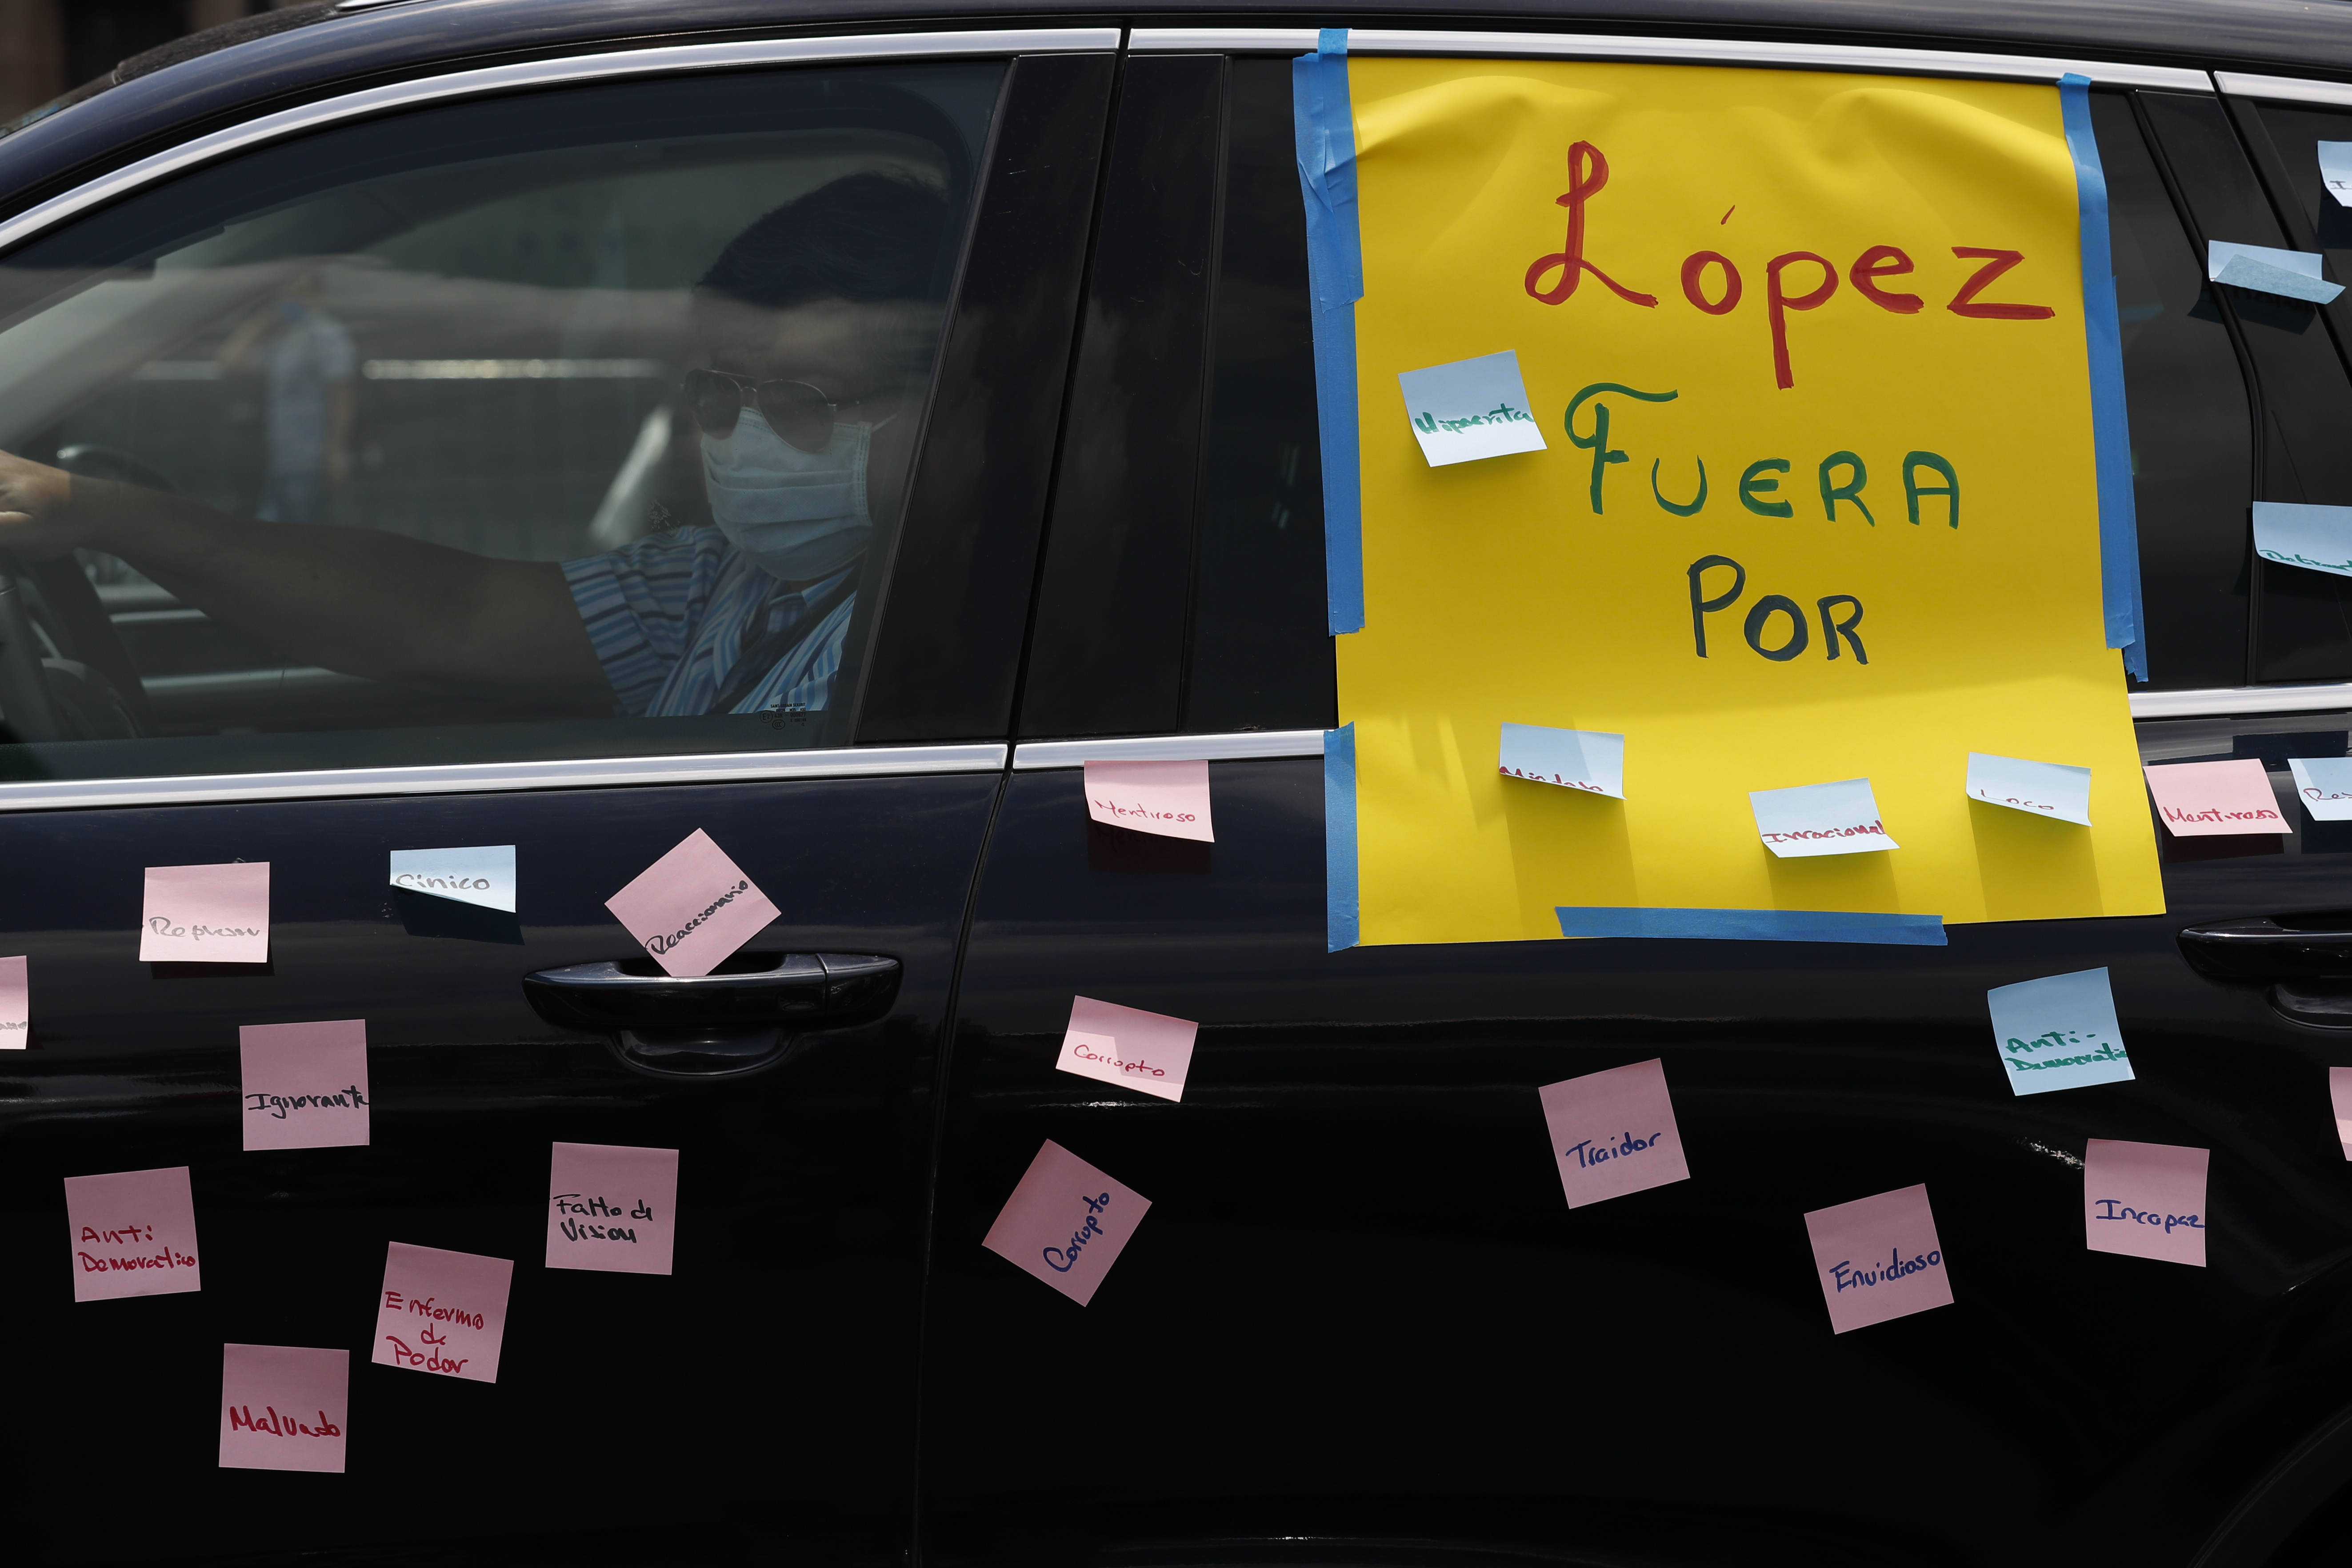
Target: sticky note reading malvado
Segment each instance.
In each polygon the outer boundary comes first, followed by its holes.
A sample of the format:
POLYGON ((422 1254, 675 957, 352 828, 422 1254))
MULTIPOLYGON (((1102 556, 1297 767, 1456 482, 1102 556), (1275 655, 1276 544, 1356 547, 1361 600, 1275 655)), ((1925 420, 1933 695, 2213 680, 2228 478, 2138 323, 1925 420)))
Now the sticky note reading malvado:
POLYGON ((1622 799, 1625 738, 1622 734, 1504 722, 1500 725, 1499 770, 1503 775, 1622 799))
POLYGON ((344 1474, 350 1354, 349 1350, 226 1343, 224 1347, 223 1406, 217 1464, 222 1467, 344 1474))
POLYGON ((1499 456, 1547 450, 1547 444, 1532 414, 1515 351, 1505 352, 1399 374, 1399 382, 1413 431, 1428 465, 1437 467, 1499 456))
POLYGON ((393 888, 511 913, 517 912, 516 847, 504 845, 390 851, 388 878, 393 888))

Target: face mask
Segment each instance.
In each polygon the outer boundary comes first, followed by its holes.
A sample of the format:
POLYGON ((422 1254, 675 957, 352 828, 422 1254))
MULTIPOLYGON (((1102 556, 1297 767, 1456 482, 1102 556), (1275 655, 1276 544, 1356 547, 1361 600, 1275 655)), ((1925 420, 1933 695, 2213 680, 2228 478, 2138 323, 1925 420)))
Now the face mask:
POLYGON ((707 491, 714 520, 726 537, 768 574, 784 581, 809 581, 833 574, 856 559, 866 547, 874 531, 866 505, 866 473, 872 425, 837 423, 824 449, 807 453, 782 440, 755 408, 741 408, 733 430, 726 438, 701 437, 707 491))

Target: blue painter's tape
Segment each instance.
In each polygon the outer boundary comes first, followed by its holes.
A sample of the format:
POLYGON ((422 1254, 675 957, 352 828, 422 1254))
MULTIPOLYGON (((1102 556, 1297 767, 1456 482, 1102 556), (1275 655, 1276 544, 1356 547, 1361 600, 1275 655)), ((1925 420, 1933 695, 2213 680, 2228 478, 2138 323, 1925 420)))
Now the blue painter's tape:
POLYGON ((1322 29, 1317 52, 1293 60, 1295 150, 1306 217, 1324 507, 1328 631, 1335 636, 1360 630, 1364 625, 1354 306, 1363 292, 1352 118, 1346 55, 1347 29, 1322 29))
POLYGON ((1359 945, 1359 913, 1358 852, 1354 740, 1351 724, 1324 733, 1324 768, 1326 795, 1327 899, 1327 951, 1335 952, 1359 945))
POLYGON ((2130 436, 2120 342, 2120 327, 2110 248, 2106 187, 2090 110, 2088 77, 2069 73, 2059 79, 2063 126, 2077 178, 2081 258, 2097 475, 2103 592, 2107 647, 2124 648, 2126 667, 2134 679, 2147 681, 2146 624, 2138 557, 2130 436))
POLYGON ((1564 936, 1574 938, 1665 938, 1923 945, 1947 945, 1947 939, 1940 916, 1766 910, 1654 909, 1611 907, 1561 907, 1556 910, 1564 936))

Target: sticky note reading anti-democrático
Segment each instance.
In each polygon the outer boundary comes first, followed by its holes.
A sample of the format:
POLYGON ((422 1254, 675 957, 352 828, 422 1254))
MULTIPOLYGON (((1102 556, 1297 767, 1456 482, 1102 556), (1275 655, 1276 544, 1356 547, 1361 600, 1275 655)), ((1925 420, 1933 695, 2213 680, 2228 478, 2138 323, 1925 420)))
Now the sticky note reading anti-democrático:
POLYGON ((2022 1095, 2131 1079, 2135 1077, 2119 1030, 2107 969, 2099 968, 2015 983, 1989 990, 1988 1000, 1997 1050, 2013 1093, 2022 1095))
POLYGON ((199 1291, 201 1276, 189 1168, 182 1166, 64 1178, 75 1301, 199 1291))

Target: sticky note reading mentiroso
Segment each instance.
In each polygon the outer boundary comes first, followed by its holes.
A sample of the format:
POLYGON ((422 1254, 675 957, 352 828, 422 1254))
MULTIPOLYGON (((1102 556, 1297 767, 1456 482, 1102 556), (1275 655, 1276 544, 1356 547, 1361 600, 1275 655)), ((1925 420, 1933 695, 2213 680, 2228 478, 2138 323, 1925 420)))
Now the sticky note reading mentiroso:
POLYGON ((1411 423, 1426 461, 1433 467, 1507 455, 1548 449, 1530 408, 1515 350, 1399 374, 1400 384, 1411 423))
POLYGON ((200 1290, 201 1277, 189 1169, 184 1166, 64 1178, 76 1302, 200 1290))
POLYGON ((1075 997, 1066 1034, 1055 1064, 1057 1069, 1101 1081, 1127 1086, 1168 1100, 1181 1101, 1198 1029, 1195 1022, 1081 996, 1075 997))
POLYGON ((1097 823, 1150 834, 1203 842, 1213 842, 1207 763, 1202 760, 1088 762, 1083 764, 1083 782, 1089 816, 1097 823))
POLYGON ((2329 303, 2343 292, 2344 285, 2326 280, 2321 275, 2323 258, 2320 254, 2214 240, 2209 242, 2209 279, 2213 281, 2314 303, 2329 303))
POLYGON ((1150 1207, 1150 1202, 1050 1140, 1045 1142, 983 1240, 983 1246, 1081 1305, 1087 1305, 1150 1207))
POLYGON ((1951 1303, 1954 1298, 1924 1184, 1814 1211, 1804 1215, 1834 1333, 1839 1333, 1951 1303))
POLYGON ((2321 821, 2352 820, 2352 757, 2288 759, 2297 795, 2309 816, 2321 821))
POLYGON ((371 1142, 365 1021, 354 1019, 326 1022, 244 1026, 240 1027, 243 1146, 246 1151, 362 1145, 371 1142))
POLYGON ((1786 858, 1843 854, 1898 848, 1884 825, 1867 778, 1749 793, 1759 835, 1773 854, 1786 858))
POLYGON ((2323 186, 2338 205, 2352 205, 2352 142, 2318 142, 2316 148, 2323 186))
POLYGON ((2091 773, 2087 768, 1973 752, 1969 753, 1966 790, 1970 798, 2038 816, 2091 826, 2089 813, 2091 773))
POLYGON ((608 900, 605 905, 667 973, 677 976, 707 975, 778 916, 780 911, 705 832, 698 829, 608 900))
POLYGON ((2338 1137, 2347 1161, 2352 1161, 2352 1068, 2330 1067, 2328 1070, 2331 1104, 2338 1137))
POLYGON ((2253 542, 2256 553, 2264 561, 2338 575, 2352 575, 2352 507, 2256 501, 2252 506, 2253 542))
POLYGON ((513 1267, 511 1260, 391 1242, 379 1306, 372 1362, 475 1381, 496 1382, 513 1267))
POLYGON ((1987 994, 1996 1044, 2014 1095, 2022 1095, 2131 1079, 2135 1077, 2121 1037, 2107 969, 2100 968, 2021 982, 1991 989, 1987 994))
POLYGON ((350 1353, 348 1350, 227 1343, 224 1345, 223 1412, 217 1459, 218 1467, 344 1473, 350 1353))
POLYGON ((2091 1138, 2084 1159, 2086 1239, 2088 1248, 2200 1267, 2205 1266, 2205 1212, 2209 1151, 2201 1148, 2091 1138))
POLYGON ((243 861, 223 864, 146 868, 139 961, 266 963, 268 960, 269 863, 243 861))
POLYGON ((28 961, 25 956, 0 957, 0 1048, 26 1048, 29 1043, 29 998, 28 961))
POLYGON ((388 879, 394 888, 511 913, 517 910, 516 848, 510 845, 390 851, 388 879))
POLYGON ((1654 1059, 1545 1085, 1538 1092, 1567 1202, 1571 1208, 1687 1179, 1689 1174, 1661 1061, 1654 1059))
POLYGON ((546 1268, 667 1275, 672 1274, 679 1152, 670 1149, 557 1142, 552 1145, 546 1268))
POLYGON ((1504 775, 1623 799, 1624 736, 1621 733, 1561 729, 1505 722, 1501 726, 1499 772, 1504 775))
POLYGON ((2168 831, 2177 837, 2242 835, 2294 831, 2280 810, 2261 760, 2250 758, 2219 762, 2150 765, 2143 768, 2160 820, 2168 831))

